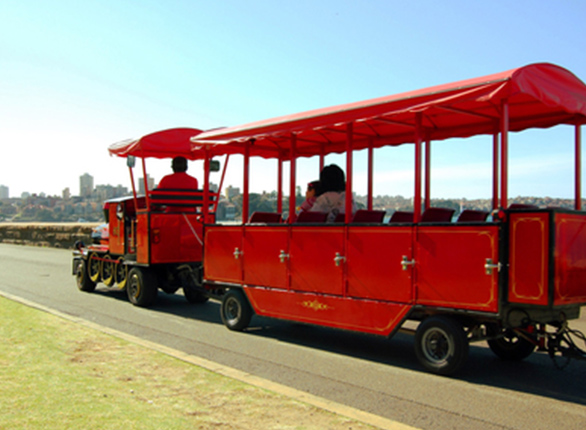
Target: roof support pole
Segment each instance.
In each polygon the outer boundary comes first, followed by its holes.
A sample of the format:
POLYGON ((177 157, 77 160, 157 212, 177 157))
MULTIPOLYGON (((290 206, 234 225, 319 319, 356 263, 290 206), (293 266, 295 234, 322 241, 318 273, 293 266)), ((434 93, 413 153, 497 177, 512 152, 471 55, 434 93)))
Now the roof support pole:
POLYGON ((581 176, 582 178, 581 169, 581 127, 578 123, 575 127, 575 210, 581 210, 581 176))
POLYGON ((249 213, 249 184, 250 150, 250 145, 253 142, 248 142, 250 143, 245 145, 244 154, 243 179, 243 197, 242 220, 243 225, 248 221, 249 213))
POLYGON ((319 172, 321 172, 325 166, 325 154, 324 156, 325 148, 325 144, 321 144, 321 150, 319 158, 319 172))
POLYGON ((281 155, 280 154, 278 161, 278 178, 277 183, 278 181, 277 190, 278 190, 277 195, 277 212, 282 213, 282 205, 283 207, 282 201, 283 193, 282 189, 283 185, 283 160, 281 155))
POLYGON ((428 138, 425 142, 425 175, 424 192, 425 196, 424 205, 425 209, 428 209, 431 205, 431 190, 430 186, 431 178, 431 156, 430 141, 428 138))
POLYGON ((345 223, 347 224, 351 222, 352 216, 352 181, 353 147, 353 123, 351 122, 347 124, 346 158, 346 173, 345 216, 345 223))
POLYGON ((291 225, 294 222, 296 217, 295 211, 296 207, 296 148, 297 139, 295 134, 291 134, 290 162, 290 182, 289 205, 289 215, 288 220, 291 225))
POLYGON ((224 166, 223 168, 219 186, 218 189, 218 194, 216 200, 215 198, 214 207, 214 212, 216 212, 219 203, 221 190, 223 189, 223 185, 225 177, 225 173, 226 173, 229 160, 230 156, 231 155, 227 154, 225 160, 224 166))
POLYGON ((141 160, 142 160, 143 176, 143 182, 145 195, 146 205, 147 210, 150 211, 150 201, 148 185, 148 180, 146 168, 146 164, 145 157, 142 157, 141 160))
POLYGON ((129 166, 129 170, 131 183, 132 187, 133 197, 134 202, 135 210, 138 209, 138 205, 137 194, 134 177, 133 170, 133 168, 129 166))
POLYGON ((498 132, 493 134, 493 173, 492 196, 492 208, 493 210, 498 208, 499 200, 499 136, 498 132))
POLYGON ((207 145, 205 150, 204 167, 204 179, 203 192, 204 190, 203 197, 203 207, 202 209, 203 219, 205 223, 209 222, 208 218, 209 208, 210 186, 210 159, 211 157, 208 150, 207 145))
POLYGON ((422 114, 418 111, 415 115, 415 174, 414 205, 414 222, 416 223, 420 221, 421 217, 421 204, 422 174, 422 129, 421 125, 422 121, 422 114))
POLYGON ((370 138, 368 149, 368 175, 367 182, 368 180, 367 187, 367 209, 372 211, 373 205, 373 172, 374 168, 373 163, 374 165, 373 148, 373 142, 370 138))
POLYGON ((502 100, 501 133, 501 193, 500 197, 501 201, 501 208, 508 208, 508 142, 509 120, 509 107, 508 100, 502 100))

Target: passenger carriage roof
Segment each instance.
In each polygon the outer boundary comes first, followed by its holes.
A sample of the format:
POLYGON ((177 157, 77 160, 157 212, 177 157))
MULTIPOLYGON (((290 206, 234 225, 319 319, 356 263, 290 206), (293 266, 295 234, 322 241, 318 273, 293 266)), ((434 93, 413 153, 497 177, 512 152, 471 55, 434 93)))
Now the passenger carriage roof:
POLYGON ((487 76, 364 101, 309 111, 241 125, 204 132, 192 138, 193 143, 206 144, 216 153, 242 153, 245 142, 255 139, 254 144, 249 145, 250 155, 268 158, 289 157, 292 133, 297 136, 296 151, 298 156, 310 156, 345 152, 347 123, 353 123, 354 149, 368 148, 370 142, 375 147, 413 143, 415 134, 416 114, 420 113, 425 139, 438 140, 456 137, 467 137, 480 134, 492 134, 498 131, 503 99, 509 102, 509 131, 519 131, 530 128, 545 128, 560 124, 586 124, 586 85, 569 71, 553 64, 539 63, 487 76))
POLYGON ((151 157, 156 158, 172 158, 178 156, 182 156, 191 160, 206 158, 202 149, 198 150, 190 140, 190 138, 199 134, 201 130, 193 128, 173 128, 149 134, 137 139, 129 139, 111 145, 108 149, 110 154, 124 157, 133 156, 143 158, 151 157))

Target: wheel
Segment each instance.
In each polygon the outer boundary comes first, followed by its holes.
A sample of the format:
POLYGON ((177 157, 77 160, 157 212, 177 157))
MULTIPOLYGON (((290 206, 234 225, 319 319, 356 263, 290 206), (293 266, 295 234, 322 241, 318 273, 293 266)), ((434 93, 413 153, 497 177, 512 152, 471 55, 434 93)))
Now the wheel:
POLYGON ((184 287, 183 289, 184 295, 186 299, 189 303, 196 304, 204 303, 208 301, 209 297, 202 293, 198 291, 193 290, 193 289, 188 287, 184 287))
POLYGON ((488 344, 493 353, 503 360, 518 361, 525 359, 535 350, 536 345, 526 339, 520 337, 511 329, 503 329, 503 336, 493 339, 487 341, 488 344))
POLYGON ((91 280, 89 276, 87 268, 88 268, 86 260, 80 259, 77 264, 75 273, 77 286, 80 291, 89 292, 95 291, 96 283, 91 280))
POLYGON ((415 339, 415 349, 416 355, 421 364, 428 370, 437 374, 446 375, 452 374, 458 370, 465 362, 468 356, 468 350, 469 346, 467 338, 462 326, 455 320, 446 316, 431 316, 421 322, 416 332, 415 339))
POLYGON ((129 301, 134 305, 142 307, 148 307, 155 301, 158 291, 155 274, 151 271, 147 269, 143 269, 135 267, 130 270, 128 274, 128 279, 126 289, 129 301))
MULTIPOLYGON (((102 282, 109 287, 115 284, 115 263, 111 261, 102 261, 101 268, 101 274, 102 282)), ((108 255, 105 255, 104 258, 105 260, 109 260, 112 258, 108 255)))
POLYGON ((226 327, 231 330, 237 331, 241 331, 246 328, 249 324, 253 314, 253 311, 249 303, 244 294, 241 290, 230 290, 223 296, 221 307, 221 318, 226 327))
POLYGON ((119 289, 121 290, 125 289, 128 277, 128 266, 123 263, 123 258, 119 258, 115 266, 115 281, 119 289))
POLYGON ((101 262, 100 257, 96 252, 91 253, 87 261, 88 268, 87 270, 89 277, 92 281, 96 283, 101 280, 101 262))

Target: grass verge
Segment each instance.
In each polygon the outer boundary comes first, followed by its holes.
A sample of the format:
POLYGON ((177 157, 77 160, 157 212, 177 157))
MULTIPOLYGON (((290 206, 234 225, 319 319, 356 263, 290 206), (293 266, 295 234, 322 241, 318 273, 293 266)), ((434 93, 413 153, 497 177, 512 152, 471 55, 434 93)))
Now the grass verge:
POLYGON ((357 430, 374 428, 368 425, 214 373, 158 352, 79 325, 72 322, 0 297, 0 429, 28 429, 32 430, 67 429, 260 429, 348 429, 357 430))

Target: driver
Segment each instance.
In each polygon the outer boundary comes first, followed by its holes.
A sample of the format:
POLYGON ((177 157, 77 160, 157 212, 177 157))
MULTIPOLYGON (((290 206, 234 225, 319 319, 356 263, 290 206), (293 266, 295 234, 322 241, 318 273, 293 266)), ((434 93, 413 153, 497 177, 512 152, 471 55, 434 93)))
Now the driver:
POLYGON ((172 159, 172 168, 174 173, 164 176, 158 184, 157 189, 198 189, 198 183, 197 179, 187 174, 187 159, 183 157, 179 156, 172 159))

